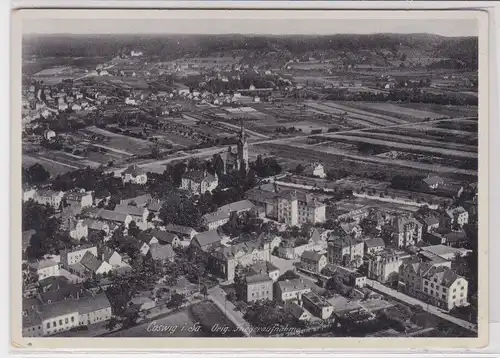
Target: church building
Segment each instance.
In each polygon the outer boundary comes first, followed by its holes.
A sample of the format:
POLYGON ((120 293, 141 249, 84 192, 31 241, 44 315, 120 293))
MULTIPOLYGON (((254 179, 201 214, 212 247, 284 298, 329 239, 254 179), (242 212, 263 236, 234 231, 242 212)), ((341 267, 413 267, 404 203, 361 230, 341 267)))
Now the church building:
POLYGON ((248 139, 244 128, 242 124, 241 126, 238 143, 237 144, 237 153, 233 153, 231 147, 228 148, 227 152, 221 153, 221 157, 224 163, 224 173, 236 170, 242 170, 243 167, 246 172, 248 172, 249 168, 248 143, 248 139))

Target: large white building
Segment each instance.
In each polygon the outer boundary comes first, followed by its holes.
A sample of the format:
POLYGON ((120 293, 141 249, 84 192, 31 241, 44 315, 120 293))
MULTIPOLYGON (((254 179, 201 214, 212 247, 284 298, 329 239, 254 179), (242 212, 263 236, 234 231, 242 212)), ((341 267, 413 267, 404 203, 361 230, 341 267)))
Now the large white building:
POLYGON ((407 261, 400 267, 399 274, 399 284, 400 290, 412 296, 438 307, 449 311, 455 307, 468 306, 467 298, 468 292, 468 281, 464 278, 458 275, 449 267, 437 265, 431 262, 407 261))
POLYGON ((316 197, 310 194, 294 190, 285 190, 279 193, 278 192, 277 205, 278 208, 277 213, 279 222, 284 223, 290 226, 294 226, 306 223, 321 223, 325 221, 326 211, 326 205, 318 200, 316 197))

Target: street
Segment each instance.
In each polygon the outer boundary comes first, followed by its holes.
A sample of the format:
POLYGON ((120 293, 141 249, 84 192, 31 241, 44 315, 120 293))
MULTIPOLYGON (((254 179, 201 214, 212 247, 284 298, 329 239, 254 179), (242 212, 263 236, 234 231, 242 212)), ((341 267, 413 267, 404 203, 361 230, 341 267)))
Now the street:
POLYGON ((477 332, 477 325, 450 315, 444 312, 440 309, 434 306, 428 304, 415 298, 408 296, 403 293, 387 287, 373 280, 367 279, 367 285, 375 290, 409 304, 412 305, 419 305, 425 309, 428 312, 436 316, 462 327, 474 332, 477 332))
MULTIPOLYGON (((233 303, 226 299, 226 294, 220 286, 216 286, 208 290, 209 298, 212 302, 214 302, 223 313, 239 328, 249 328, 250 324, 244 320, 241 312, 237 310, 233 303)), ((243 329, 242 332, 246 337, 250 337, 254 335, 249 329, 243 329)))

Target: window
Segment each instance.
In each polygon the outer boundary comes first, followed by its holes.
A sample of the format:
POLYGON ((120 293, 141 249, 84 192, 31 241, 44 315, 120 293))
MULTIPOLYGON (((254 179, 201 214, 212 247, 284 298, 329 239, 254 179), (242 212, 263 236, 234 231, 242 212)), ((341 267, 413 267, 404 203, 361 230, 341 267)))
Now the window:
POLYGON ((67 317, 65 320, 65 324, 68 324, 69 320, 67 317))
POLYGON ((444 293, 442 296, 442 299, 446 299, 446 295, 444 293))
POLYGON ((456 299, 456 295, 452 295, 454 296, 451 298, 456 299))
POLYGON ((464 294, 462 293, 461 292, 460 297, 464 297, 464 294))
POLYGON ((463 287, 462 285, 461 290, 464 290, 464 286, 463 287))
POLYGON ((434 291, 432 290, 430 290, 430 294, 433 295, 434 293, 434 291))
POLYGON ((53 321, 53 327, 54 327, 58 326, 56 325, 56 321, 53 321))
POLYGON ((427 286, 428 285, 428 281, 426 281, 423 283, 427 286))
POLYGON ((434 288, 434 284, 432 282, 430 285, 431 288, 434 288))
POLYGON ((456 292, 456 289, 453 289, 453 292, 456 292))
POLYGON ((47 322, 47 328, 48 330, 51 326, 50 327, 50 322, 47 322))

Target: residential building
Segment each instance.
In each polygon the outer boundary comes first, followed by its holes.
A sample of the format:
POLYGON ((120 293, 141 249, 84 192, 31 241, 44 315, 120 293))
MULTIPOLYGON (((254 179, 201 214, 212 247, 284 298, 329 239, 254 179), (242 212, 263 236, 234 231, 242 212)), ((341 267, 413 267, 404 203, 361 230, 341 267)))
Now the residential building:
POLYGON ((79 191, 75 192, 67 192, 64 198, 69 205, 74 205, 78 204, 79 205, 83 208, 85 207, 89 207, 93 205, 93 193, 91 192, 79 191))
POLYGON ((79 241, 83 238, 87 238, 88 236, 88 227, 89 226, 85 225, 84 220, 74 220, 70 218, 67 223, 67 229, 69 232, 70 237, 78 241, 79 241))
POLYGON ((447 260, 453 260, 457 256, 464 257, 473 251, 468 249, 462 248, 454 248, 449 246, 441 245, 435 245, 429 246, 421 247, 421 250, 429 252, 441 257, 447 260))
POLYGON ((273 300, 273 281, 268 275, 264 274, 254 274, 245 277, 241 285, 239 285, 240 291, 240 296, 247 302, 253 302, 261 300, 273 300))
POLYGON ((71 266, 73 270, 78 272, 83 275, 104 275, 108 273, 114 269, 110 264, 104 261, 99 260, 96 255, 90 252, 86 252, 80 261, 76 264, 71 266))
POLYGON ((268 261, 261 261, 254 264, 250 267, 250 271, 254 274, 266 274, 270 277, 273 282, 275 282, 278 280, 280 273, 280 269, 268 261))
POLYGON ((133 219, 131 215, 111 210, 103 209, 98 209, 95 213, 91 213, 90 216, 96 219, 100 219, 101 220, 118 226, 122 225, 127 228, 130 223, 133 219))
POLYGON ((444 179, 438 176, 432 175, 429 174, 428 177, 424 178, 422 181, 424 188, 429 189, 436 189, 439 187, 443 186, 445 183, 444 179))
POLYGON ((341 221, 346 220, 352 220, 357 223, 359 224, 362 220, 370 215, 370 211, 366 208, 360 208, 362 209, 357 209, 341 215, 339 215, 337 219, 341 221))
POLYGON ((352 269, 342 266, 338 265, 337 264, 335 273, 341 276, 344 280, 344 282, 346 282, 351 286, 357 288, 362 288, 366 286, 367 281, 367 277, 363 275, 352 269))
POLYGON ((145 170, 141 168, 136 165, 131 165, 133 166, 130 166, 121 173, 121 178, 122 176, 123 183, 131 183, 143 185, 146 184, 147 180, 147 174, 145 170))
POLYGON ((302 295, 302 303, 303 307, 313 315, 322 319, 326 319, 330 318, 333 312, 333 306, 324 298, 320 296, 316 293, 312 291, 309 292, 302 295))
POLYGON ((423 232, 426 233, 430 233, 434 231, 439 228, 440 223, 439 219, 432 215, 423 218, 420 220, 423 226, 423 232))
POLYGON ((311 292, 311 288, 304 283, 302 279, 298 278, 291 280, 279 281, 275 283, 275 289, 276 291, 274 296, 277 300, 284 301, 296 301, 301 302, 303 294, 311 292))
POLYGON ((380 282, 384 284, 388 283, 392 284, 398 282, 399 274, 399 269, 403 263, 403 260, 400 255, 395 252, 391 250, 387 250, 368 256, 368 278, 380 282))
POLYGON ((310 238, 304 242, 300 240, 298 244, 296 240, 283 240, 277 250, 277 255, 282 258, 291 260, 295 259, 299 259, 305 251, 312 251, 315 246, 315 242, 310 238))
POLYGON ((338 264, 343 266, 347 266, 351 265, 357 267, 359 267, 362 263, 362 258, 364 255, 364 242, 357 240, 351 237, 346 236, 334 239, 328 243, 328 263, 338 264))
POLYGON ((36 191, 34 188, 30 188, 26 187, 27 188, 23 188, 23 202, 25 202, 31 199, 35 200, 36 191))
POLYGON ((321 178, 326 178, 326 174, 324 166, 320 163, 313 163, 311 164, 306 166, 304 173, 306 175, 313 176, 321 178))
POLYGON ((107 246, 102 246, 99 251, 101 260, 104 262, 106 262, 114 268, 119 267, 123 265, 122 256, 116 251, 107 246))
POLYGON ((172 245, 168 244, 163 245, 157 244, 151 244, 150 247, 148 254, 151 258, 152 260, 159 261, 164 263, 168 261, 172 262, 174 261, 175 253, 172 247, 172 245))
POLYGON ((120 205, 129 206, 143 207, 147 207, 150 203, 154 201, 154 200, 151 195, 152 194, 146 194, 144 195, 143 195, 131 198, 120 200, 120 205))
POLYGON ((192 247, 197 248, 201 250, 206 252, 221 245, 221 241, 222 239, 216 231, 212 230, 213 231, 208 231, 197 234, 192 240, 190 244, 192 247))
POLYGON ((126 243, 131 246, 135 250, 142 256, 147 256, 148 252, 149 252, 150 248, 149 244, 143 241, 139 240, 136 239, 130 236, 126 238, 126 243))
POLYGON ((327 264, 327 259, 325 255, 318 253, 314 251, 304 251, 301 256, 300 262, 302 268, 315 273, 320 273, 327 264))
POLYGON ((109 235, 110 231, 110 227, 109 226, 106 222, 92 219, 84 219, 83 221, 83 225, 87 226, 89 232, 96 231, 101 231, 105 233, 105 235, 109 235))
POLYGON ((61 205, 62 200, 64 196, 64 192, 60 191, 55 191, 47 189, 39 189, 41 190, 37 190, 35 194, 33 199, 38 203, 41 205, 47 205, 51 206, 56 209, 59 209, 61 205))
POLYGON ((296 226, 305 223, 321 223, 325 221, 326 209, 326 205, 320 202, 316 197, 311 194, 302 192, 295 190, 282 190, 278 195, 277 203, 278 213, 278 221, 286 224, 290 226, 296 226))
POLYGON ((210 192, 217 188, 218 184, 218 178, 216 174, 212 175, 202 170, 192 170, 185 173, 182 177, 181 184, 180 188, 188 191, 193 194, 203 194, 208 191, 210 192))
POLYGON ((386 225, 383 229, 383 235, 386 239, 385 241, 395 247, 404 248, 418 244, 422 239, 422 224, 412 217, 403 215, 397 215, 394 219, 391 225, 386 225))
POLYGON ((464 278, 458 275, 448 267, 436 266, 428 262, 424 263, 416 260, 412 260, 404 263, 400 268, 400 273, 399 286, 402 291, 412 296, 448 311, 455 307, 468 306, 467 296, 468 288, 468 281, 464 278))
POLYGON ((35 309, 31 309, 25 310, 23 308, 22 319, 22 337, 39 337, 43 336, 42 321, 39 314, 35 309))
POLYGON ((127 205, 121 205, 119 204, 115 206, 114 211, 118 213, 130 216, 131 218, 142 231, 148 228, 148 224, 147 220, 148 218, 149 212, 147 208, 133 206, 127 205))
POLYGON ((38 280, 42 280, 49 277, 59 276, 60 274, 59 267, 59 263, 58 263, 53 260, 47 259, 49 260, 41 260, 30 264, 30 268, 36 271, 36 272, 38 276, 38 280))
POLYGON ((451 223, 452 224, 456 224, 460 226, 461 227, 469 222, 469 213, 462 207, 460 206, 446 211, 447 215, 450 217, 451 223))
POLYGON ((385 248, 385 243, 382 238, 378 237, 376 238, 369 239, 364 241, 365 249, 365 254, 375 254, 375 253, 383 251, 385 248))
POLYGON ((111 305, 105 293, 97 293, 99 294, 85 296, 78 299, 70 298, 52 303, 39 305, 34 311, 39 315, 41 323, 42 331, 41 336, 48 336, 69 330, 74 327, 93 324, 109 320, 112 315, 111 305))
POLYGON ((150 234, 147 232, 142 231, 136 236, 137 240, 141 241, 149 245, 156 244, 158 244, 158 240, 150 234))
POLYGON ((170 224, 169 224, 165 226, 165 230, 168 232, 176 234, 181 240, 186 240, 190 241, 198 234, 197 231, 190 227, 186 226, 170 224))
POLYGON ((155 230, 153 230, 148 233, 153 237, 153 238, 157 240, 157 242, 163 245, 167 245, 166 244, 170 245, 175 248, 175 247, 179 247, 181 244, 179 237, 177 235, 167 231, 155 230))
POLYGON ((271 253, 269 245, 260 240, 248 240, 250 241, 239 242, 228 247, 226 246, 222 246, 210 253, 210 266, 212 269, 226 280, 230 281, 234 280, 236 267, 239 265, 243 267, 250 266, 262 261, 269 261, 271 257, 271 253))
POLYGON ((232 203, 219 207, 217 211, 211 213, 205 214, 202 218, 204 225, 210 230, 214 230, 228 222, 231 214, 233 213, 238 214, 252 210, 255 206, 251 201, 247 200, 243 200, 236 202, 232 203))
POLYGON ((355 238, 360 238, 363 232, 363 231, 359 224, 354 221, 350 221, 352 222, 344 222, 340 223, 339 228, 339 234, 343 236, 347 235, 351 236, 355 238))
POLYGON ((97 247, 89 244, 85 245, 81 245, 70 249, 64 250, 60 252, 60 261, 63 268, 66 268, 77 263, 79 263, 86 253, 89 252, 95 256, 98 256, 97 247))
POLYGON ((288 302, 285 306, 285 310, 295 318, 299 321, 304 321, 304 322, 308 321, 312 318, 312 314, 304 308, 294 302, 288 302))
POLYGON ((278 220, 278 208, 277 193, 273 191, 265 190, 261 186, 252 189, 246 192, 246 198, 256 205, 257 207, 262 208, 264 212, 266 217, 274 220, 278 220))

